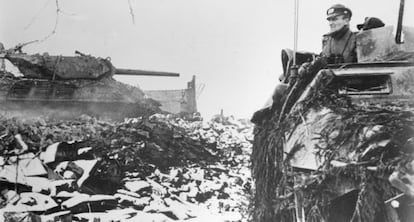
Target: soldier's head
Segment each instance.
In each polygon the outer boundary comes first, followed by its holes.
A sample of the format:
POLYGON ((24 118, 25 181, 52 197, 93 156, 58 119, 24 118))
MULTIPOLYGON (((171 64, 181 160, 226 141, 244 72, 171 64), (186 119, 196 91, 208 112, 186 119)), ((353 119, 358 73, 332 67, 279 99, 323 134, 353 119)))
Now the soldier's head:
POLYGON ((374 17, 365 17, 364 23, 360 24, 357 25, 357 29, 361 31, 370 30, 370 29, 379 28, 385 26, 381 19, 374 17))
POLYGON ((352 13, 350 9, 341 4, 335 4, 328 9, 326 15, 327 13, 327 19, 329 23, 331 33, 341 30, 344 26, 348 26, 349 28, 349 23, 352 16, 352 13))

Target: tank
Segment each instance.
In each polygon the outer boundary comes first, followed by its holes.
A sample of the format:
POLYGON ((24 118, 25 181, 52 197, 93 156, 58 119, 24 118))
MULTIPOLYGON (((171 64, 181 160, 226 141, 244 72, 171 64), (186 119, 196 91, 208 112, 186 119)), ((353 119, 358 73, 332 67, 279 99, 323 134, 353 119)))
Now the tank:
POLYGON ((401 31, 404 41, 399 42, 395 40, 395 28, 390 26, 359 32, 357 36, 357 51, 358 63, 327 64, 323 57, 314 59, 315 53, 297 53, 297 61, 299 65, 303 63, 297 74, 291 66, 292 50, 282 50, 282 62, 284 73, 276 90, 272 104, 256 112, 251 121, 255 123, 252 159, 252 173, 255 183, 255 191, 253 203, 253 221, 333 221, 337 222, 362 221, 414 221, 414 72, 414 27, 402 27, 401 31))
POLYGON ((156 112, 160 112, 160 105, 157 101, 147 98, 141 89, 116 81, 114 75, 174 76, 180 76, 176 73, 114 68, 109 58, 99 58, 77 52, 76 56, 51 56, 46 53, 30 55, 12 50, 8 50, 2 53, 2 58, 6 59, 19 69, 23 76, 17 76, 3 71, 0 76, 0 108, 2 115, 25 116, 43 116, 61 118, 72 118, 84 114, 115 119, 145 115, 150 115, 156 112))

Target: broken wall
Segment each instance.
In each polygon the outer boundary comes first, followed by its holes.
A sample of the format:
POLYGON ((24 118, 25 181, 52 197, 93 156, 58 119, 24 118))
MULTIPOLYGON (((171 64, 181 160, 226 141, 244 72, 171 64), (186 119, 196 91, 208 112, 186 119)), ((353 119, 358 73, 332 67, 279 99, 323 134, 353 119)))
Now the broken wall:
POLYGON ((187 83, 187 89, 169 90, 152 90, 144 91, 147 97, 151 98, 161 103, 161 107, 160 108, 164 111, 176 114, 181 113, 193 113, 197 112, 196 96, 195 81, 195 76, 193 76, 192 80, 187 83))

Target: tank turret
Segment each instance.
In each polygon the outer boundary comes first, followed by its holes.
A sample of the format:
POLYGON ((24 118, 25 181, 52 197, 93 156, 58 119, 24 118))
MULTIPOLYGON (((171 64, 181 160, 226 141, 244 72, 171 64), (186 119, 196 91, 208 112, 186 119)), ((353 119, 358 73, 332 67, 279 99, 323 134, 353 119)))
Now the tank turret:
POLYGON ((178 77, 179 73, 152 71, 133 69, 127 69, 115 68, 112 64, 109 59, 98 58, 88 55, 86 55, 76 51, 79 56, 51 56, 46 53, 42 55, 38 54, 30 55, 23 53, 6 52, 2 57, 5 58, 15 65, 24 76, 29 78, 48 79, 52 80, 57 79, 65 80, 74 79, 96 79, 113 76, 114 74, 123 75, 150 76, 161 76, 178 77))

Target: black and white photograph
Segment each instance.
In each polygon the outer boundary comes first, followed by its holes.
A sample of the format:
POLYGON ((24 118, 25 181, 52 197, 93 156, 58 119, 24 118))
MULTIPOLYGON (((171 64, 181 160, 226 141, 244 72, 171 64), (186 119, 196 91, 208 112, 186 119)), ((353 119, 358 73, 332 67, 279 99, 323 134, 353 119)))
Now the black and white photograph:
POLYGON ((279 0, 0 0, 0 222, 267 222, 414 222, 414 1, 410 0, 279 0))

